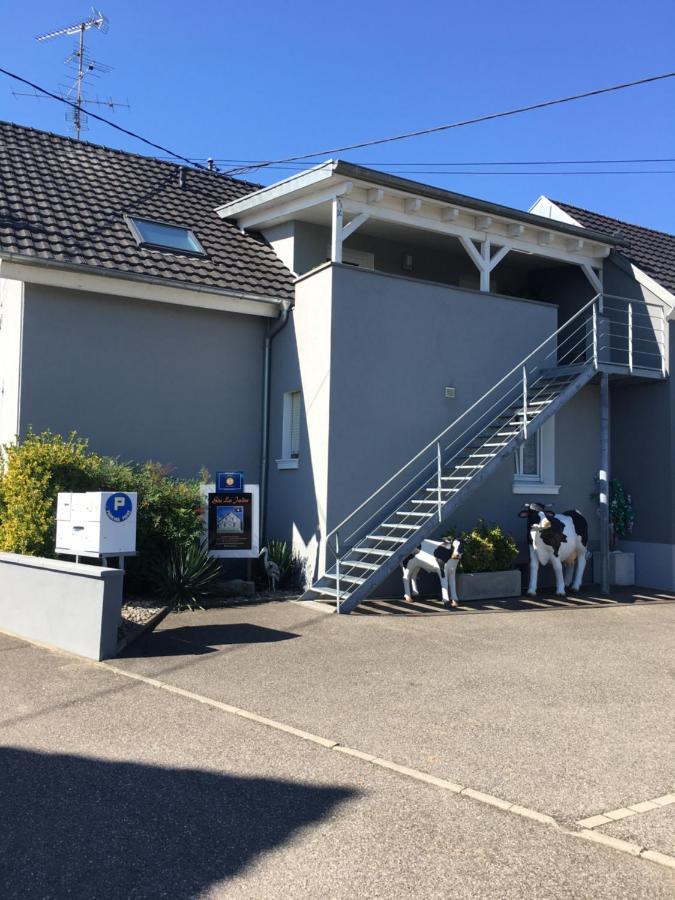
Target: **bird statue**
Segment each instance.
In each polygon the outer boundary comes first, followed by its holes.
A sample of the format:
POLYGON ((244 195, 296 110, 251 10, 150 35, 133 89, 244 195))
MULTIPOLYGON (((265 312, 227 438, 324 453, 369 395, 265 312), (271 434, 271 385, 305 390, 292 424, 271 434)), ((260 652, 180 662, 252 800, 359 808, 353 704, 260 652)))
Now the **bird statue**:
POLYGON ((278 565, 273 560, 269 559, 268 552, 268 548, 264 547, 259 555, 263 559, 263 564, 268 580, 268 586, 272 593, 276 591, 276 586, 280 576, 280 570, 278 565))

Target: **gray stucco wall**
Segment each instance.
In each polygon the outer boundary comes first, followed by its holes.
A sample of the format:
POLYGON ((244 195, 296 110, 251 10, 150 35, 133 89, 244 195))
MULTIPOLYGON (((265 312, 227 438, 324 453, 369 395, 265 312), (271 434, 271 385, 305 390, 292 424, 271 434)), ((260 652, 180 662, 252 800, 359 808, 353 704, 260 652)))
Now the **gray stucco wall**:
MULTIPOLYGON (((673 458, 675 450, 675 392, 672 376, 664 381, 652 381, 614 382, 611 389, 611 476, 619 479, 632 496, 635 515, 635 522, 631 540, 638 542, 675 544, 675 464, 673 458)), ((626 269, 626 264, 609 258, 605 263, 604 286, 607 293, 659 304, 658 298, 638 283, 626 269)), ((675 370, 673 322, 669 324, 669 374, 675 370)))
POLYGON ((263 338, 267 319, 26 284, 24 316, 20 431, 49 429, 64 434, 76 429, 97 451, 139 461, 151 459, 174 466, 177 475, 194 477, 201 467, 242 469, 250 482, 258 482, 260 461, 263 338))
POLYGON ((332 360, 328 522, 335 524, 469 406, 557 327, 557 309, 553 306, 460 289, 437 286, 336 265, 333 270, 332 360), (454 386, 457 398, 449 400, 444 397, 444 386, 454 386))

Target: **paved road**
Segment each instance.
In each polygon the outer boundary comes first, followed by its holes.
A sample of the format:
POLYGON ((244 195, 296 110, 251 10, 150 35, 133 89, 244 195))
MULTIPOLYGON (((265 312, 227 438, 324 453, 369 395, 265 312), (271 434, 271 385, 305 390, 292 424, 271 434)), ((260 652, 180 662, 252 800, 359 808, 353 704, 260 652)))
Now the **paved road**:
MULTIPOLYGON (((0 636, 0 895, 4 897, 207 897, 456 898, 672 898, 675 872, 412 778, 209 706, 193 695, 227 703, 552 816, 573 830, 577 820, 672 792, 672 640, 675 605, 562 611, 549 613, 409 619, 325 616, 292 603, 169 616, 157 632, 113 664, 126 675, 0 636), (173 693, 127 675, 140 675, 192 694, 173 693)), ((603 825, 595 830, 673 855, 673 804, 603 825)))

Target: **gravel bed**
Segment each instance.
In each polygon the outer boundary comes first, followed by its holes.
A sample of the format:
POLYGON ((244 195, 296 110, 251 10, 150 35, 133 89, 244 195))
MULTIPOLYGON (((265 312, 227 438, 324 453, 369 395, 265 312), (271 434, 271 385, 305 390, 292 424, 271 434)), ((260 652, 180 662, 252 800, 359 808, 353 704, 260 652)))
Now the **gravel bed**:
POLYGON ((152 618, 165 609, 156 599, 128 598, 123 603, 121 611, 121 620, 118 630, 118 642, 131 639, 134 634, 142 629, 152 618))

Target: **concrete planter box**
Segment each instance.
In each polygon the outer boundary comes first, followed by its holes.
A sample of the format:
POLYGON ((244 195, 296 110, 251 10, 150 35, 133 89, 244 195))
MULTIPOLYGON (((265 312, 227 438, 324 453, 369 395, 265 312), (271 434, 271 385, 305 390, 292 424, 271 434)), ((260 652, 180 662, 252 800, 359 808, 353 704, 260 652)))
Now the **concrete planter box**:
POLYGON ((505 571, 478 573, 462 573, 457 575, 457 587, 458 597, 461 602, 504 598, 521 596, 521 574, 519 570, 509 570, 505 571))
POLYGON ((39 642, 97 660, 114 657, 117 650, 117 631, 121 616, 123 572, 119 570, 0 552, 0 631, 39 642))
POLYGON ((635 554, 631 552, 613 551, 610 554, 610 584, 618 586, 631 586, 635 584, 635 554))

